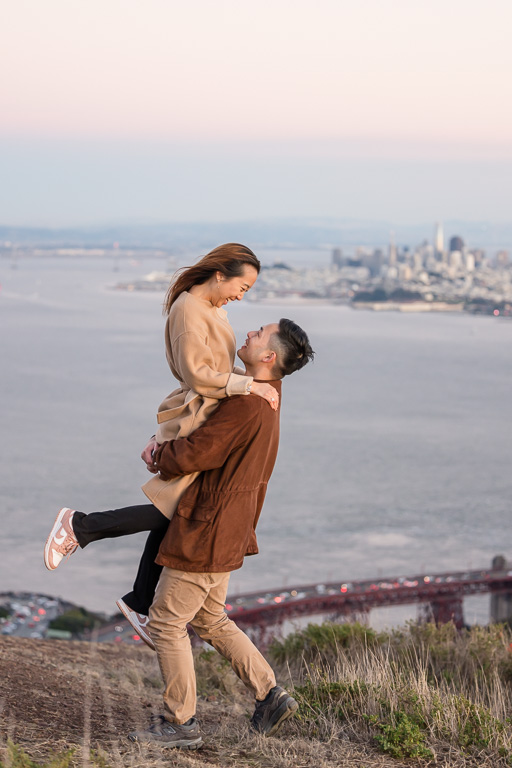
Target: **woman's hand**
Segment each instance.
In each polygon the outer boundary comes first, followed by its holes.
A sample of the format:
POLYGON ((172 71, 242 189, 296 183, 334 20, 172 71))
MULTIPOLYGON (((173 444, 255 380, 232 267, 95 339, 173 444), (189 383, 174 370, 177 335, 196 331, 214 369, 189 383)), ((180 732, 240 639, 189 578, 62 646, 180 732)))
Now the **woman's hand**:
POLYGON ((273 410, 277 411, 279 403, 279 395, 276 389, 272 385, 262 382, 252 382, 251 389, 251 394, 257 395, 268 401, 273 410))
POLYGON ((156 475, 158 471, 154 466, 153 452, 160 447, 154 436, 148 441, 148 442, 141 454, 141 458, 146 464, 148 471, 156 475))

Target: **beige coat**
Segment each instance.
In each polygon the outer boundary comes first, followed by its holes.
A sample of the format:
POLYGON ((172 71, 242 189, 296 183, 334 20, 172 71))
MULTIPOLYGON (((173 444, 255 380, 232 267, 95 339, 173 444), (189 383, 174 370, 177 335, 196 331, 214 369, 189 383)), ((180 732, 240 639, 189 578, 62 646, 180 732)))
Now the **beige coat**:
MULTIPOLYGON (((170 393, 159 406, 157 417, 158 427, 155 437, 160 444, 171 439, 189 436, 214 411, 221 399, 232 395, 245 394, 253 378, 234 372, 236 338, 228 320, 226 311, 215 307, 208 301, 199 298, 184 291, 173 304, 167 320, 165 331, 166 356, 173 375, 179 383, 179 388, 170 393)), ((165 515, 171 518, 183 493, 199 473, 195 472, 166 482, 157 474, 141 488, 151 502, 165 515)))

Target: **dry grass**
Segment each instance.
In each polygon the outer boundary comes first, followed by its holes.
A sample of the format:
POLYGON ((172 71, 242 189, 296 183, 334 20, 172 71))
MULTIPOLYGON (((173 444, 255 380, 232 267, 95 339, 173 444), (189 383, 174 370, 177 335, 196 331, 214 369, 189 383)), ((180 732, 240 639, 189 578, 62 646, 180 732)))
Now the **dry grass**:
POLYGON ((286 663, 290 680, 294 680, 296 696, 301 704, 297 729, 311 739, 328 740, 335 734, 354 743, 373 744, 387 754, 402 759, 415 759, 417 764, 498 768, 512 766, 512 685, 511 632, 504 627, 477 628, 459 634, 453 626, 412 625, 391 634, 378 634, 359 625, 313 625, 274 645, 274 653, 282 665, 286 663))
POLYGON ((249 731, 248 722, 254 702, 226 664, 213 652, 197 652, 198 714, 204 733, 204 747, 198 752, 172 751, 130 743, 125 734, 147 722, 150 714, 161 711, 161 683, 155 656, 147 649, 75 643, 0 639, 0 655, 9 672, 1 709, 0 767, 8 768, 162 768, 251 767, 266 768, 400 768, 404 766, 442 766, 446 768, 503 768, 512 766, 512 664, 509 646, 512 638, 505 628, 479 629, 459 635, 452 627, 411 626, 390 635, 379 635, 354 624, 340 629, 328 625, 308 628, 273 647, 279 679, 294 691, 300 702, 299 716, 285 724, 276 738, 263 738, 249 731))

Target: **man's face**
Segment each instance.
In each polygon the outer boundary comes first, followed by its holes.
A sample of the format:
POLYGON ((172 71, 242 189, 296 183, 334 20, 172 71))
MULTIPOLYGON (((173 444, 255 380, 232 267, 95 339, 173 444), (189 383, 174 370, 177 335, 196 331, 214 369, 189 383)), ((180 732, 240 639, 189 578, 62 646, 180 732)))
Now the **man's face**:
POLYGON ((279 330, 279 323, 273 323, 263 326, 258 330, 248 332, 246 340, 244 344, 238 351, 238 357, 247 365, 254 365, 265 360, 263 359, 272 352, 269 345, 271 336, 279 330))

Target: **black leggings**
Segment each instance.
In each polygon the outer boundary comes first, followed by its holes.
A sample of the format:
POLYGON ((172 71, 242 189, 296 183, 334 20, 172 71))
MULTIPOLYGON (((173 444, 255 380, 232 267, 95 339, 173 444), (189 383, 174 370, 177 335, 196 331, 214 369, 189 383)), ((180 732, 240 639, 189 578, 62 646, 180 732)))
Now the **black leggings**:
POLYGON ((170 521, 153 504, 147 504, 88 514, 76 511, 72 519, 73 528, 80 547, 84 548, 93 541, 133 534, 144 531, 150 531, 139 565, 132 591, 123 596, 124 601, 132 610, 148 616, 162 568, 154 562, 170 521))

